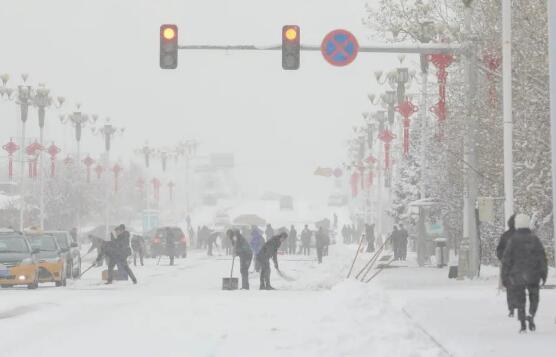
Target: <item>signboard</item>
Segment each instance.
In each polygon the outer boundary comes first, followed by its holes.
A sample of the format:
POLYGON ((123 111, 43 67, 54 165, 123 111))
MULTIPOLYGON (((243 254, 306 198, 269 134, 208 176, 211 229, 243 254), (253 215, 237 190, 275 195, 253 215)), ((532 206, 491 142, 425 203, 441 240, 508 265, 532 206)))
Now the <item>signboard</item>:
POLYGON ((321 45, 321 52, 326 61, 335 66, 346 66, 353 62, 357 56, 359 49, 359 45, 357 40, 353 34, 346 30, 338 29, 327 34, 324 39, 321 45))

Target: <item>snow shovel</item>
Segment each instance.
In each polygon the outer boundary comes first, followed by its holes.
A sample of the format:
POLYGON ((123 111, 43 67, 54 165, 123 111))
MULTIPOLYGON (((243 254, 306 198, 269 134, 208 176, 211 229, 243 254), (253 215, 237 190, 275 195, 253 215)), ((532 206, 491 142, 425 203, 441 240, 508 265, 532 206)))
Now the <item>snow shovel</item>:
POLYGON ((228 277, 222 278, 222 289, 225 290, 237 290, 238 288, 238 282, 239 284, 238 278, 234 278, 233 275, 233 271, 235 259, 235 254, 232 260, 232 265, 229 279, 228 277))
POLYGON ((94 263, 84 271, 80 274, 79 279, 81 279, 81 277, 96 265, 96 262, 94 263))
POLYGON ((290 276, 289 276, 281 271, 282 270, 276 269, 277 272, 280 277, 289 282, 292 282, 296 280, 290 276))

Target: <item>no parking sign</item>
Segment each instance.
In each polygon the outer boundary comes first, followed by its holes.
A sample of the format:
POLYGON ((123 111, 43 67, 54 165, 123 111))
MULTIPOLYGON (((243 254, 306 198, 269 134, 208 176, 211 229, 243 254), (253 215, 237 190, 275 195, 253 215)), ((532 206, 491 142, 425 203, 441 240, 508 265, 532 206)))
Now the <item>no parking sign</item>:
POLYGON ((332 31, 325 36, 321 45, 321 52, 326 61, 335 66, 345 66, 353 62, 357 56, 359 49, 358 41, 352 33, 346 30, 340 29, 332 31))

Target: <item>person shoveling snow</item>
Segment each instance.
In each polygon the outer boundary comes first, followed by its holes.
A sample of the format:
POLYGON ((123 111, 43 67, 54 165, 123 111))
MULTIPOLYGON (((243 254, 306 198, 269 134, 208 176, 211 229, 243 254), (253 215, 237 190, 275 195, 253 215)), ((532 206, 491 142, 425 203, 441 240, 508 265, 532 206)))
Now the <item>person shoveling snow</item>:
POLYGON ((270 259, 272 258, 274 262, 274 266, 279 273, 278 261, 277 256, 278 250, 283 242, 287 239, 288 235, 284 232, 278 235, 274 236, 267 241, 263 246, 257 255, 257 259, 260 264, 261 268, 260 277, 260 290, 275 290, 270 284, 270 259))

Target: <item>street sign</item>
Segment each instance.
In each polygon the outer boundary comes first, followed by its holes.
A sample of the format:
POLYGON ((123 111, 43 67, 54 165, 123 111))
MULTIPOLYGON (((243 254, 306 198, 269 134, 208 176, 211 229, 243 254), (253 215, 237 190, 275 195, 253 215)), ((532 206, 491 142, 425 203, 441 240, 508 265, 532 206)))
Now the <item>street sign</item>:
POLYGON ((327 34, 324 39, 321 45, 321 51, 326 61, 335 66, 346 66, 353 62, 357 56, 359 49, 359 45, 357 40, 353 34, 346 30, 338 29, 327 34))

